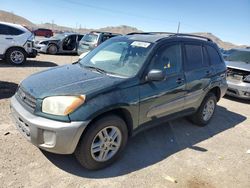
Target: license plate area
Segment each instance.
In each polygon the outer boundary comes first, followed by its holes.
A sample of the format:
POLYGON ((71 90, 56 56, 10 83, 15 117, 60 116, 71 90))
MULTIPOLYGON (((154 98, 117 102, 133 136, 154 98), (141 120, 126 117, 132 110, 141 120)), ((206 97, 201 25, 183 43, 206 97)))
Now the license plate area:
POLYGON ((29 140, 30 140, 30 129, 28 124, 23 121, 21 117, 18 117, 16 113, 15 113, 13 109, 11 109, 12 113, 12 116, 15 122, 16 126, 21 133, 29 140))

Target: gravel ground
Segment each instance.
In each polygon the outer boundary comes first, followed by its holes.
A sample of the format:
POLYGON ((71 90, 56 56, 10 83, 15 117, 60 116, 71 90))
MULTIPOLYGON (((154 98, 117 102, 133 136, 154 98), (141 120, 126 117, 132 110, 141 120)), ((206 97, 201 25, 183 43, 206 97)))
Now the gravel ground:
POLYGON ((228 98, 223 98, 218 104, 215 116, 207 127, 202 128, 194 125, 182 118, 159 126, 141 133, 134 137, 130 140, 123 156, 113 165, 105 169, 97 171, 88 171, 82 168, 75 159, 73 155, 58 155, 45 152, 40 150, 28 142, 15 128, 10 118, 9 102, 19 82, 30 74, 55 66, 73 62, 77 60, 78 56, 62 56, 40 55, 36 59, 28 61, 25 66, 13 67, 0 60, 0 176, 0 187, 61 187, 161 187, 187 187, 194 188, 203 187, 207 188, 214 187, 240 187, 238 188, 250 187, 250 156, 247 152, 250 148, 250 102, 228 98))

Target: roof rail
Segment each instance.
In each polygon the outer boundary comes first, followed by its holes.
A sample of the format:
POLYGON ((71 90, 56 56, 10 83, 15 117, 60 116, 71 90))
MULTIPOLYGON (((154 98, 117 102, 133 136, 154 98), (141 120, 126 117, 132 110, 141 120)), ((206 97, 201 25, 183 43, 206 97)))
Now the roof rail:
POLYGON ((168 35, 172 34, 176 34, 177 33, 165 32, 134 32, 126 34, 128 35, 141 34, 148 35, 161 34, 170 34, 168 35))
POLYGON ((142 34, 147 35, 162 34, 166 34, 176 37, 180 36, 183 37, 187 37, 201 39, 206 40, 212 42, 213 42, 212 39, 211 39, 207 37, 197 35, 191 34, 180 33, 164 32, 131 32, 133 33, 128 33, 127 35, 142 34))
POLYGON ((100 31, 92 30, 94 31, 90 31, 90 33, 100 33, 111 34, 109 35, 113 34, 116 35, 114 34, 118 35, 122 35, 118 33, 108 32, 104 31, 100 31))
POLYGON ((212 39, 211 39, 207 37, 197 35, 191 34, 178 33, 177 32, 175 36, 188 37, 201 39, 206 40, 212 42, 213 42, 212 39))

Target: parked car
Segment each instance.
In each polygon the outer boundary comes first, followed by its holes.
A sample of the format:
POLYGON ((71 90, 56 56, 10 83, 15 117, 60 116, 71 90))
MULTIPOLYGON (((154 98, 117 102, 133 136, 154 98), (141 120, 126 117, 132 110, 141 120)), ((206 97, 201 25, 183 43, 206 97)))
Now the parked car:
POLYGON ((27 57, 36 57, 37 52, 36 51, 33 46, 34 42, 34 36, 29 30, 24 27, 20 25, 4 22, 0 22, 0 59, 4 59, 8 62, 12 64, 18 65, 23 64, 26 60, 27 57))
POLYGON ((77 53, 78 44, 84 35, 80 34, 72 33, 64 33, 62 34, 58 34, 53 37, 39 41, 36 41, 35 44, 36 49, 40 52, 51 54, 66 53, 77 53))
POLYGON ((228 86, 227 95, 233 96, 239 98, 246 99, 250 99, 250 49, 235 49, 224 59, 226 59, 226 63, 228 71, 227 72, 227 80, 228 86))
POLYGON ((38 29, 33 31, 34 35, 36 36, 51 37, 53 36, 53 31, 49 29, 39 28, 38 29))
POLYGON ((87 169, 99 169, 105 167, 115 161, 123 151, 129 137, 144 129, 174 118, 188 116, 196 125, 204 126, 209 123, 215 111, 216 104, 225 93, 227 89, 226 76, 226 67, 216 44, 210 39, 193 35, 180 34, 136 33, 124 36, 116 37, 106 41, 90 52, 78 63, 58 67, 32 75, 21 82, 15 95, 11 99, 11 111, 20 132, 32 143, 42 149, 53 153, 70 154, 74 152, 77 159, 87 169))
POLYGON ((82 55, 80 54, 90 51, 99 45, 103 42, 113 37, 121 35, 121 34, 112 33, 108 32, 92 31, 84 36, 79 43, 78 51, 78 55, 82 55))

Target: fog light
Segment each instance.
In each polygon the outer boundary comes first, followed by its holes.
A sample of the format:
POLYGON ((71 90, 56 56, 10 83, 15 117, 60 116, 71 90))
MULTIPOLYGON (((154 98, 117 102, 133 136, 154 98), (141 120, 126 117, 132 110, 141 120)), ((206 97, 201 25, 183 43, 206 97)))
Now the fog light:
POLYGON ((56 133, 52 131, 46 130, 44 130, 43 133, 43 140, 45 145, 51 146, 55 146, 56 140, 56 133))

